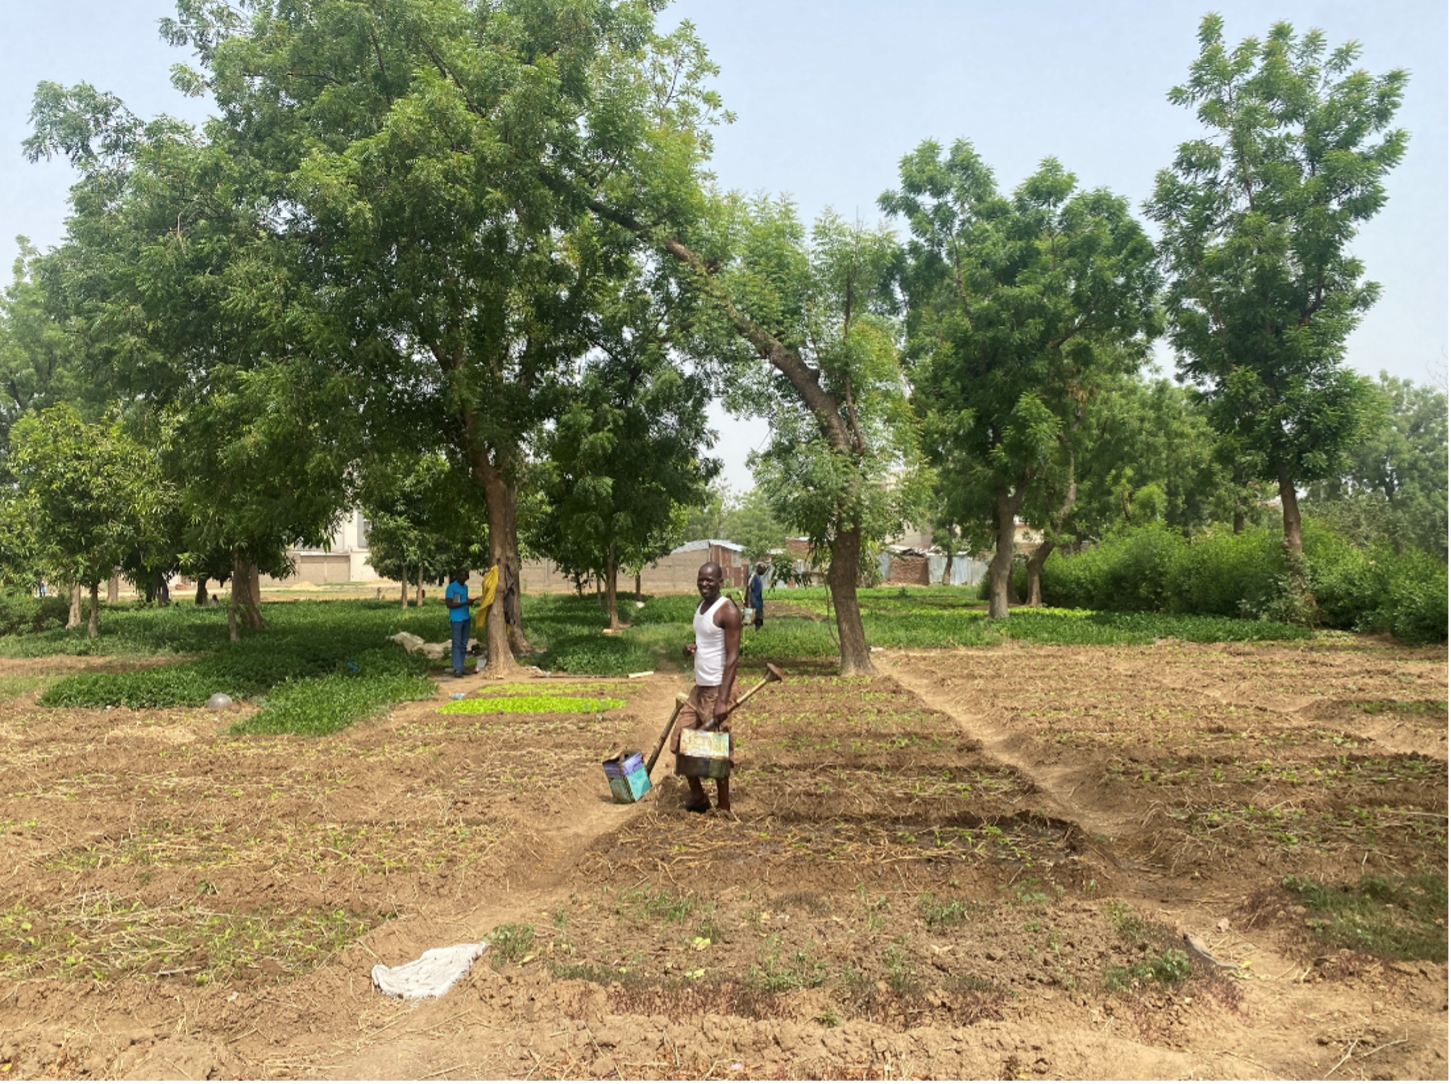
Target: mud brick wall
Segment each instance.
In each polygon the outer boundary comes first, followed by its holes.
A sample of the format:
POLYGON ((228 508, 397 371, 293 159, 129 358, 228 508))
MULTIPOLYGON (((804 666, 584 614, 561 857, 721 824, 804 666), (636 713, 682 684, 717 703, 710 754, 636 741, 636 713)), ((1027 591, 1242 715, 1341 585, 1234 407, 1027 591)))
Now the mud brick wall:
POLYGON ((929 584, 929 561, 928 557, 901 558, 893 556, 890 562, 887 582, 893 584, 905 584, 925 586, 929 584))

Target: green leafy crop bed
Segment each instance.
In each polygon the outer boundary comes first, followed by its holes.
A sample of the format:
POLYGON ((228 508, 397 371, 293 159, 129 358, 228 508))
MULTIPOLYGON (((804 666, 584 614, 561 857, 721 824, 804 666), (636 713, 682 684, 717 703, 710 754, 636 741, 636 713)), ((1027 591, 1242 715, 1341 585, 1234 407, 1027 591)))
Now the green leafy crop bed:
MULTIPOLYGON (((186 661, 129 672, 77 674, 52 684, 40 701, 48 707, 141 709, 202 706, 214 692, 258 702, 262 710, 237 726, 244 732, 327 734, 390 704, 435 695, 427 661, 386 642, 390 635, 404 630, 434 641, 448 630, 445 609, 437 603, 403 612, 390 602, 333 600, 267 604, 263 610, 271 627, 229 644, 225 611, 181 605, 166 609, 107 607, 98 640, 87 640, 81 630, 54 630, 0 638, 0 655, 31 657, 70 654, 122 657, 186 657, 186 661)), ((861 601, 868 642, 885 648, 989 647, 1008 639, 1044 644, 1147 644, 1163 637, 1202 642, 1307 638, 1309 631, 1266 621, 1064 610, 1015 611, 1006 622, 991 622, 969 589, 934 588, 862 590, 861 601)), ((556 673, 606 678, 673 665, 688 669, 680 650, 691 638, 690 620, 697 603, 693 595, 651 598, 641 608, 623 599, 622 614, 634 624, 616 635, 603 634, 607 621, 597 599, 558 595, 530 598, 525 605, 526 628, 541 652, 531 660, 556 673)), ((837 655, 834 620, 822 588, 771 592, 764 630, 746 629, 743 644, 745 658, 830 665, 837 655)), ((534 688, 520 688, 524 701, 463 701, 446 709, 446 714, 607 710, 616 705, 607 688, 550 690, 589 695, 567 706, 558 697, 539 699, 534 688)))
POLYGON ((484 699, 467 699, 453 702, 438 710, 441 714, 460 715, 495 714, 535 714, 594 713, 623 707, 626 701, 615 699, 594 699, 579 697, 549 696, 520 696, 516 697, 496 697, 484 699))
MULTIPOLYGON (((55 683, 40 700, 44 706, 83 708, 114 706, 136 709, 201 706, 215 693, 260 701, 262 710, 237 726, 245 732, 328 734, 388 704, 434 696, 437 688, 427 679, 428 661, 387 643, 386 637, 400 630, 435 638, 447 626, 442 606, 404 613, 390 604, 368 601, 278 603, 264 607, 269 629, 245 634, 241 644, 228 644, 225 612, 184 606, 163 610, 116 609, 105 613, 99 643, 117 655, 196 654, 192 661, 131 672, 78 674, 55 683)), ((77 640, 51 633, 24 639, 50 643, 53 654, 65 653, 77 640)))

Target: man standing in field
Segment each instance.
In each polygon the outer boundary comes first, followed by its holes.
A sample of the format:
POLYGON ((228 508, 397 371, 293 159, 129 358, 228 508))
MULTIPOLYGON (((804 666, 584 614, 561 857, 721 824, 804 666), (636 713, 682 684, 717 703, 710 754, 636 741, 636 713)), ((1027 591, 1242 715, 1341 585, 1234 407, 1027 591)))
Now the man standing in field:
POLYGON ((461 678, 463 674, 471 624, 470 608, 479 600, 470 600, 467 584, 469 574, 467 570, 456 571, 446 591, 445 600, 450 612, 452 648, 452 664, 454 677, 461 678))
MULTIPOLYGON (((740 652, 742 619, 737 606, 721 594, 723 571, 718 564, 709 561, 698 570, 697 585, 701 601, 694 615, 695 644, 685 646, 686 657, 694 656, 695 684, 680 712, 669 748, 677 757, 677 774, 681 774, 679 757, 681 732, 685 729, 729 731, 729 713, 740 652)), ((704 813, 712 809, 700 777, 684 775, 691 792, 683 807, 690 812, 704 813)), ((719 778, 717 782, 717 810, 730 812, 729 778, 719 778)))
POLYGON ((753 626, 758 630, 763 627, 764 619, 764 590, 767 568, 766 561, 759 561, 756 566, 755 571, 749 582, 748 589, 748 600, 747 604, 754 612, 753 626))

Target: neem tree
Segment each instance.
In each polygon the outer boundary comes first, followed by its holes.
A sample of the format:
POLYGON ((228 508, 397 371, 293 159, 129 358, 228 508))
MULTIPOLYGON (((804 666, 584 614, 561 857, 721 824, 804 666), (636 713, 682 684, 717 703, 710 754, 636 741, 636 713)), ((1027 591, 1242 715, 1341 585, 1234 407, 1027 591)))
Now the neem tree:
POLYGON ((1310 609, 1297 489, 1340 472, 1362 432, 1372 399, 1369 383, 1342 365, 1345 340, 1380 292, 1348 249, 1360 225, 1384 206, 1384 177, 1404 155, 1408 135, 1390 127, 1403 96, 1408 73, 1397 69, 1377 78, 1354 66, 1360 50, 1354 42, 1330 51, 1319 30, 1297 37, 1289 23, 1277 23, 1263 41, 1249 37, 1231 50, 1223 41, 1223 18, 1210 14, 1200 24, 1200 53, 1186 83, 1170 91, 1170 102, 1195 108, 1209 135, 1180 145, 1172 167, 1160 172, 1147 211, 1163 228, 1161 249, 1171 277, 1167 303, 1173 343, 1183 374, 1202 387, 1215 425, 1262 479, 1278 485, 1292 592, 1310 609))
MULTIPOLYGON (((637 244, 615 230, 603 239, 566 178, 580 170, 603 182, 615 164, 638 151, 658 123, 691 129, 700 99, 690 76, 661 100, 645 57, 660 48, 690 51, 689 31, 662 47, 653 33, 654 3, 600 3, 583 0, 312 0, 302 3, 183 0, 164 32, 196 50, 202 70, 182 78, 213 93, 222 115, 209 131, 233 159, 236 184, 267 229, 300 243, 298 267, 355 337, 335 362, 426 400, 428 421, 439 440, 455 442, 487 500, 491 556, 502 576, 489 629, 491 667, 505 667, 515 651, 527 651, 519 604, 518 494, 531 441, 558 411, 565 374, 588 345, 584 331, 594 279, 613 272, 615 255, 637 244)), ((386 393, 367 404, 386 412, 386 393)))
POLYGON ((880 201, 883 210, 906 217, 911 231, 903 282, 908 300, 909 355, 915 365, 913 383, 944 485, 954 491, 949 505, 961 523, 992 521, 997 546, 990 567, 990 616, 1007 617, 1017 517, 1034 486, 1058 466, 1064 500, 1054 511, 1059 520, 1072 510, 1073 434, 1083 405, 1106 379, 1137 367, 1158 329, 1153 247, 1123 199, 1103 190, 1078 192, 1075 177, 1050 158, 1008 198, 999 194, 993 173, 966 141, 957 141, 946 155, 930 140, 901 161, 901 191, 885 193, 880 201))
POLYGON ((875 673, 860 616, 856 587, 883 541, 899 531, 926 500, 916 431, 898 347, 896 279, 901 249, 891 232, 849 225, 828 211, 808 234, 788 201, 728 199, 722 203, 735 257, 717 273, 736 314, 763 335, 781 359, 804 367, 810 379, 810 398, 795 387, 792 364, 764 366, 736 327, 723 327, 714 352, 737 359, 727 401, 736 411, 770 419, 770 443, 749 458, 757 484, 775 518, 803 532, 816 552, 828 558, 827 583, 836 613, 842 674, 875 673))
POLYGON ((107 579, 129 551, 147 544, 168 495, 154 454, 129 437, 115 420, 88 425, 69 404, 61 404, 21 419, 12 431, 10 465, 19 489, 18 505, 30 526, 39 562, 51 577, 90 589, 89 637, 98 636, 100 581, 107 579))
POLYGON ((653 295, 643 280, 623 286, 614 297, 601 296, 589 357, 585 360, 567 406, 541 442, 537 478, 541 508, 527 532, 533 546, 579 580, 592 573, 602 582, 611 629, 619 629, 618 576, 621 566, 638 569, 664 555, 683 539, 684 509, 703 501, 720 464, 701 454, 714 438, 706 426, 709 383, 702 374, 684 371, 672 349, 671 307, 653 295))
POLYGON ((283 573, 289 546, 326 540, 347 498, 350 465, 358 458, 358 379, 328 363, 349 346, 349 330, 324 309, 317 276, 300 273, 299 242, 274 228, 238 180, 243 168, 224 149, 165 117, 143 124, 113 98, 84 85, 68 89, 42 83, 31 115, 36 129, 25 148, 32 158, 64 153, 82 174, 72 191, 67 241, 47 257, 47 285, 56 305, 80 331, 72 336, 83 365, 125 407, 127 424, 156 450, 179 507, 182 537, 166 539, 172 552, 212 571, 220 554, 229 554, 232 580, 231 635, 239 640, 238 622, 257 629, 264 625, 257 603, 259 572, 283 573))

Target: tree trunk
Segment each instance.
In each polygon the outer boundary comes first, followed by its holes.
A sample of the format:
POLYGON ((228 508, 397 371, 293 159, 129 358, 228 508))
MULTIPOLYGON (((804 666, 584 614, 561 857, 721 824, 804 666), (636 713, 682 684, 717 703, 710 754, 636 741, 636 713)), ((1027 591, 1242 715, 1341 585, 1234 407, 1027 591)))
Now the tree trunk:
POLYGON ((840 672, 842 676, 874 676, 876 672, 865 636, 857 594, 862 538, 860 524, 847 531, 839 531, 832 541, 831 560, 827 575, 832 604, 835 608, 840 649, 840 672))
POLYGON ((208 593, 207 589, 208 577, 202 576, 198 576, 197 588, 195 596, 195 605, 199 607, 205 606, 208 600, 208 593))
POLYGON ((240 639, 240 630, 237 618, 237 611, 240 604, 239 591, 244 590, 242 581, 237 574, 241 561, 239 548, 234 546, 232 551, 233 565, 233 574, 231 578, 231 589, 228 602, 228 617, 229 639, 230 643, 238 643, 240 639))
POLYGON ((1309 588, 1308 573, 1304 558, 1302 520, 1294 482, 1285 463, 1281 460, 1277 465, 1279 489, 1282 506, 1283 530, 1283 547, 1287 560, 1290 588, 1306 622, 1313 618, 1317 603, 1309 588))
POLYGON ((1239 535, 1243 533, 1246 525, 1246 518, 1245 513, 1242 508, 1236 508, 1233 517, 1233 525, 1232 530, 1234 535, 1239 535))
POLYGON ((72 583, 70 589, 71 593, 70 608, 66 629, 71 629, 80 627, 83 618, 82 611, 82 586, 78 583, 72 583))
POLYGON ((229 610, 229 627, 235 643, 239 639, 237 632, 239 624, 253 630, 265 629, 267 625, 260 612, 259 574, 254 564, 244 555, 239 547, 233 547, 233 560, 232 589, 229 610))
POLYGON ((622 627, 619 617, 617 592, 618 570, 618 565, 615 546, 613 541, 610 545, 607 560, 605 592, 607 610, 609 618, 609 628, 613 631, 617 631, 622 627))
POLYGON ((990 588, 989 615, 990 619, 1003 619, 1008 616, 1010 600, 1016 601, 1011 580, 1016 538, 1016 514, 1023 501, 1022 491, 1027 487, 1019 486, 1019 494, 1015 495, 1006 490, 999 491, 996 497, 997 515, 996 548, 989 567, 990 588))
POLYGON ((635 600, 638 602, 643 601, 641 587, 641 572, 638 568, 635 573, 635 600))
POLYGON ((88 629, 88 637, 94 639, 98 637, 99 631, 98 623, 99 613, 99 581, 90 584, 90 609, 88 629))
POLYGON ((107 600, 108 605, 115 605, 119 603, 119 583, 120 577, 118 573, 113 572, 108 580, 107 587, 107 600))
POLYGON ((1070 444, 1068 463, 1068 483, 1064 501, 1054 514, 1050 513, 1048 525, 1044 532, 1044 539, 1029 558, 1027 564, 1029 595, 1028 606, 1035 608, 1042 608, 1041 574, 1046 561, 1056 547, 1055 537, 1068 519, 1076 505, 1078 486, 1076 475, 1076 456, 1070 444))
POLYGON ((1032 608, 1042 608, 1041 577, 1042 568, 1055 546, 1054 542, 1046 538, 1034 551, 1027 561, 1027 568, 1029 595, 1027 605, 1032 608))
POLYGON ((423 584, 424 571, 421 559, 416 571, 415 596, 415 607, 421 608, 424 600, 424 582, 423 584))
POLYGON ((484 451, 470 443, 473 474, 484 490, 488 516, 491 559, 499 574, 495 597, 487 625, 488 673, 492 676, 503 676, 516 670, 515 654, 533 654, 534 648, 525 635, 522 625, 521 566, 518 544, 517 508, 517 488, 506 481, 503 471, 494 466, 484 451))

